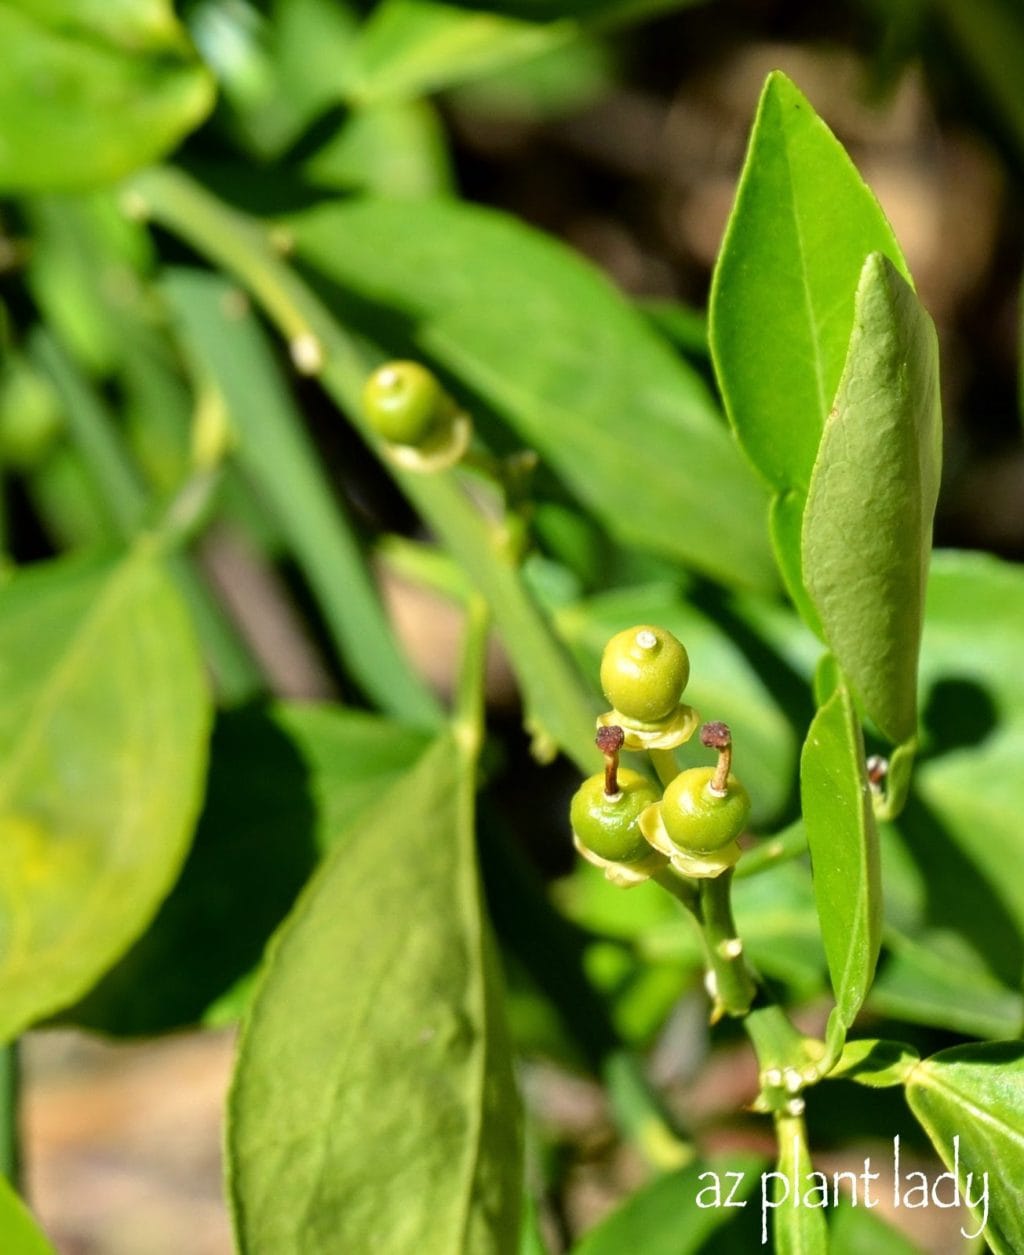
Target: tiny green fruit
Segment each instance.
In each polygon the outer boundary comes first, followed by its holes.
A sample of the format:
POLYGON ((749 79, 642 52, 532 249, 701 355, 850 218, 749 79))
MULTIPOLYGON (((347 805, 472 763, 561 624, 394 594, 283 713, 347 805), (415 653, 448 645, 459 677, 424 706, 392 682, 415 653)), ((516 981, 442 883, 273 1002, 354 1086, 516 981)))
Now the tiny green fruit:
POLYGON ((53 446, 65 422, 59 400, 48 380, 37 372, 24 360, 15 358, 10 361, 0 381, 0 461, 22 470, 30 469, 43 461, 53 446))
POLYGON ((647 625, 639 625, 618 633, 610 639, 604 650, 600 672, 601 688, 617 713, 644 724, 655 724, 673 716, 689 678, 689 658, 686 650, 676 637, 663 628, 647 625))
POLYGON ((606 775, 600 774, 587 778, 573 797, 570 814, 572 827, 578 839, 588 850, 604 859, 619 862, 635 862, 650 855, 652 851, 636 823, 641 813, 659 797, 659 790, 647 778, 630 769, 619 769, 617 774, 618 792, 609 796, 605 791, 606 775))
POLYGON ((679 849, 694 853, 706 853, 721 849, 737 838, 747 825, 750 812, 750 800, 746 790, 733 774, 729 774, 723 792, 716 790, 714 784, 716 768, 692 768, 679 774, 666 789, 661 808, 662 821, 669 838, 679 849))
POLYGON ((381 366, 367 380, 363 393, 364 413, 375 431, 387 441, 410 446, 420 445, 438 432, 451 417, 451 405, 438 380, 426 367, 414 361, 394 361, 381 366))

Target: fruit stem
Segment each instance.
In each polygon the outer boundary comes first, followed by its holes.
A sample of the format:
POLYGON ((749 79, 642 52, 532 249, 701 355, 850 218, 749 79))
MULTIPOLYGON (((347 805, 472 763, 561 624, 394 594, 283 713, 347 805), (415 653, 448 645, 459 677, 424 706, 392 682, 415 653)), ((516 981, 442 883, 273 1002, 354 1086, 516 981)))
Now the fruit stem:
POLYGON ((735 1017, 746 1016, 757 994, 757 986, 745 961, 742 943, 738 937, 731 906, 731 887, 733 872, 730 868, 719 876, 702 879, 699 883, 699 918, 707 950, 709 966, 714 978, 716 1012, 735 1017))
POLYGON ((667 788, 679 773, 674 751, 669 749, 649 749, 648 755, 651 762, 663 787, 667 788))
POLYGON ((708 722, 702 726, 700 734, 702 743, 707 747, 717 749, 719 753, 718 763, 710 787, 711 791, 716 795, 722 797, 726 796, 728 779, 731 770, 732 754, 731 732, 727 724, 720 722, 708 722))
POLYGON ((619 753, 624 743, 625 737, 623 729, 617 725, 610 725, 599 728, 594 742, 605 757, 605 777, 604 792, 607 797, 616 797, 620 791, 617 776, 619 761, 619 753))

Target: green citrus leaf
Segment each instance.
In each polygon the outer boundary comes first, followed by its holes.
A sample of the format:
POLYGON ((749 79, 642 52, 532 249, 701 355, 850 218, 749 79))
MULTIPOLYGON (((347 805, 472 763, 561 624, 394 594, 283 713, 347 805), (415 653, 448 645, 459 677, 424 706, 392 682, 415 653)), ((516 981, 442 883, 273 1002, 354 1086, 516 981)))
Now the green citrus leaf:
POLYGON ((885 1088, 904 1084, 920 1057, 914 1048, 901 1043, 875 1039, 861 1039, 847 1042, 837 1064, 829 1073, 829 1077, 839 1077, 855 1081, 859 1084, 875 1088, 885 1088))
MULTIPOLYGON (((1024 994, 995 977, 986 962, 952 929, 924 930, 911 939, 888 927, 885 939, 886 952, 872 987, 868 1005, 874 1013, 941 1028, 976 1037, 1005 1038, 1024 1029, 1024 994)), ((955 877, 956 869, 942 866, 941 851, 937 849, 933 869, 936 880, 955 877)))
POLYGON ((32 1215, 4 1177, 0 1176, 0 1246, 6 1255, 56 1255, 55 1249, 46 1238, 32 1215))
POLYGON ((1024 1043, 1019 1041, 985 1043, 944 1050, 917 1065, 905 1090, 910 1107, 927 1132, 948 1170, 955 1175, 963 1200, 970 1206, 975 1223, 963 1236, 982 1231, 994 1255, 1017 1255, 1024 1247, 1024 1212, 1020 1209, 1017 1185, 1024 1175, 1024 1043))
POLYGON ((373 10, 361 32, 345 77, 347 95, 357 103, 407 99, 474 80, 574 43, 589 29, 613 27, 661 10, 686 7, 697 0, 578 0, 574 2, 510 3, 505 0, 490 4, 443 3, 438 0, 383 0, 373 10))
POLYGON ((812 861, 815 898, 840 1022, 848 1029, 867 996, 880 950, 882 914, 878 837, 865 774, 862 736, 849 691, 841 685, 815 716, 808 733, 801 760, 801 794, 807 839, 812 861))
POLYGON ((68 0, 0 0, 0 44, 4 49, 4 72, 0 79, 0 184, 6 190, 69 189, 108 183, 163 155, 201 122, 213 105, 211 78, 193 54, 167 0, 144 0, 143 4, 68 0))
POLYGON ((438 362, 512 425, 618 538, 686 563, 723 582, 764 589, 774 582, 763 520, 764 494, 744 463, 698 374, 684 363, 606 279, 562 245, 494 211, 444 201, 362 202, 319 207, 290 220, 299 256, 360 300, 348 317, 364 320, 379 335, 380 327, 367 308, 384 307, 405 317, 418 350, 438 362))
POLYGON ((336 496, 256 318, 245 311, 228 314, 232 286, 226 279, 203 272, 174 268, 162 286, 177 323, 186 353, 201 377, 208 378, 222 396, 238 443, 237 459, 275 515, 319 603, 336 646, 362 689, 389 713, 421 726, 436 727, 441 717, 437 701, 399 649, 351 523, 336 496))
POLYGON ((277 936, 243 1032, 229 1112, 231 1191, 240 1246, 249 1255, 332 1255, 340 1249, 395 1255, 449 1255, 455 1251, 514 1255, 522 1201, 518 1106, 490 941, 482 911, 475 861, 471 773, 457 747, 445 736, 329 856, 277 936))
POLYGON ((773 537, 786 583, 806 619, 814 623, 799 580, 799 520, 822 430, 840 379, 853 322, 855 290, 866 255, 882 251, 906 275, 900 250, 878 204, 843 149, 798 89, 778 71, 768 77, 760 102, 741 179, 712 283, 709 331, 714 364, 729 418, 748 457, 785 504, 773 510, 773 537))
POLYGON ((143 930, 176 877, 186 853, 201 796, 210 705, 201 662, 186 613, 158 560, 142 546, 119 563, 57 562, 18 575, 0 591, 0 875, 0 1039, 7 1040, 29 1024, 80 997, 143 930))
MULTIPOLYGON (((814 1170, 802 1128, 787 1118, 776 1122, 779 1151, 772 1187, 771 1202, 762 1204, 762 1216, 770 1209, 774 1255, 824 1255, 828 1251, 827 1222, 822 1199, 827 1200, 827 1186, 822 1188, 823 1174, 812 1177, 814 1170), (802 1205, 793 1205, 798 1196, 802 1205), (808 1194, 812 1205, 807 1206, 808 1194)), ((762 1244, 767 1237, 762 1228, 762 1244)))
POLYGON ((874 252, 865 263, 856 295, 854 327, 844 370, 813 469, 804 516, 802 554, 805 582, 836 660, 879 730, 894 744, 911 740, 917 731, 917 664, 922 628, 933 519, 941 468, 941 429, 937 344, 933 325, 908 284, 884 255, 874 252))
POLYGON ((366 712, 288 703, 265 708, 249 706, 219 715, 210 745, 209 787, 195 839, 178 881, 145 934, 63 1020, 111 1034, 154 1034, 200 1022, 215 1004, 217 1022, 236 1016, 244 1004, 267 940, 286 915, 324 851, 343 839, 362 814, 410 768, 428 745, 423 734, 366 712))

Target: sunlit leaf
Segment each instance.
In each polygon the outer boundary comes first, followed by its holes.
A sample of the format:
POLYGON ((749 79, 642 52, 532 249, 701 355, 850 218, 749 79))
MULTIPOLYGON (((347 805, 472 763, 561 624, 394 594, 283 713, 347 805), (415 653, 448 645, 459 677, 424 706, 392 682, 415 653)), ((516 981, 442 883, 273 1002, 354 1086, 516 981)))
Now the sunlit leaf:
POLYGON ((141 4, 67 0, 4 0, 0 5, 0 44, 4 49, 4 72, 0 79, 0 187, 12 190, 77 188, 107 183, 164 154, 205 117, 214 102, 210 77, 192 52, 167 0, 146 0, 141 4))
POLYGON ((912 739, 917 730, 917 665, 931 542, 931 531, 941 467, 941 427, 936 336, 933 325, 908 284, 883 254, 873 253, 865 263, 856 297, 854 328, 842 379, 823 433, 810 484, 804 518, 802 558, 805 584, 816 608, 830 649, 873 722, 894 744, 912 739))
POLYGON ((385 308, 405 318, 416 350, 435 360, 504 417, 620 539, 680 560, 725 583, 765 589, 774 582, 763 521, 764 496, 721 421, 701 378, 676 356, 629 303, 600 274, 560 244, 496 212, 445 201, 363 202, 318 207, 292 220, 298 255, 329 280, 361 298, 349 316, 382 333, 371 308, 385 308))
POLYGON ((840 1022, 848 1028, 865 1000, 873 977, 881 940, 882 906, 877 832, 868 791, 861 734, 849 692, 841 685, 816 715, 806 738, 801 763, 801 792, 804 822, 813 866, 815 899, 840 1022))
POLYGON ((50 564, 17 576, 0 591, 0 1038, 4 1039, 81 995, 143 930, 176 877, 188 845, 201 794, 209 710, 202 666, 184 609, 156 558, 143 545, 121 563, 73 562, 50 564))
POLYGON ((799 554, 800 520, 822 429, 838 386, 853 323, 855 291, 866 255, 881 251, 906 275, 901 253, 878 204, 843 149, 797 88, 777 71, 768 77, 761 99, 735 203, 713 279, 709 333, 715 367, 728 414, 743 447, 773 490, 772 532, 778 558, 792 596, 812 623, 814 615, 803 596, 799 554))
POLYGON ((331 854, 278 935, 244 1031, 230 1105, 231 1190, 240 1245, 248 1255, 333 1255, 339 1248, 402 1255, 448 1255, 459 1250, 515 1255, 521 1204, 521 1173, 517 1102, 490 944, 481 910, 473 836, 472 778, 456 745, 444 737, 331 854))
POLYGON ((1024 1247, 1024 1217, 1014 1185, 1024 1173, 1024 1042, 990 1042, 944 1050, 917 1065, 905 1090, 911 1108, 928 1133, 948 1170, 954 1174, 964 1202, 970 1206, 976 1225, 966 1227, 965 1237, 984 1232, 985 1241, 996 1255, 1017 1255, 1024 1247))

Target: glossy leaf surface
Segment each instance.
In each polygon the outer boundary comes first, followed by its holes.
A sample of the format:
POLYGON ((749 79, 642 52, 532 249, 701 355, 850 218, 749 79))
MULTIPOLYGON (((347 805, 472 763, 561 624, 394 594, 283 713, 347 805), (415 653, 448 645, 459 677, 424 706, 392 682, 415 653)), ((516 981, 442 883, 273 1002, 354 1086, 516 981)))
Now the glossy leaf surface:
POLYGON ((219 1022, 236 1016, 247 999, 251 976, 274 929, 280 924, 319 860, 334 843, 343 842, 355 823, 414 763, 428 745, 423 734, 374 715, 317 705, 282 704, 226 712, 218 718, 210 746, 210 782, 197 833, 181 876, 146 933, 90 993, 64 1017, 77 1024, 112 1034, 150 1034, 194 1024, 210 1015, 219 1022))
POLYGON ((917 728, 917 663, 922 627, 933 518, 941 470, 941 429, 937 343, 933 325, 908 284, 884 256, 875 252, 865 263, 856 297, 854 323, 849 352, 832 410, 826 422, 811 480, 803 523, 803 576, 833 654, 874 723, 895 744, 913 738, 917 728))
POLYGON ((745 451, 775 489, 807 488, 823 425, 839 383, 854 317, 854 294, 866 255, 879 251, 905 270, 897 243, 876 201, 843 149, 798 89, 780 72, 768 77, 760 102, 735 203, 715 273, 710 312, 710 340, 727 410, 745 451))
POLYGON ((521 1201, 518 1105, 476 875, 472 812, 472 781, 457 748, 445 737, 328 858, 275 940, 265 975, 245 1027, 229 1108, 232 1194, 241 1249, 252 1255, 305 1255, 371 1248, 386 1254, 515 1253, 521 1201))
POLYGON ((175 879, 186 851, 201 796, 209 713, 204 673, 186 613, 158 561, 142 546, 120 563, 66 562, 47 564, 12 579, 0 593, 0 824, 0 1034, 5 1041, 27 1025, 78 998, 143 930, 175 879))
POLYGON ((765 588, 773 582, 763 520, 764 496, 731 439, 698 375, 678 359, 638 313, 604 278, 561 245, 493 211, 440 201, 411 204, 367 202, 317 208, 292 220, 299 257, 361 300, 352 315, 380 333, 364 304, 398 311, 407 321, 416 349, 437 361, 511 424, 619 538, 680 560, 723 582, 765 588))
POLYGON ((774 490, 772 534, 787 586, 799 605, 803 601, 799 570, 800 520, 822 429, 840 379, 853 321, 854 294, 866 255, 878 250, 905 272, 901 253, 878 204, 843 149, 798 89, 780 72, 768 77, 760 102, 738 191, 713 279, 709 331, 714 363, 729 418, 748 456, 774 490))
POLYGON ((808 1178, 814 1169, 801 1125, 785 1118, 776 1122, 779 1153, 776 1168, 777 1177, 772 1181, 774 1209, 770 1211, 771 1221, 770 1231, 775 1255, 823 1255, 828 1249, 826 1213, 823 1207, 793 1206, 798 1194, 802 1203, 812 1186, 808 1178))
MULTIPOLYGON (((1024 1173, 1024 1043, 1017 1041, 964 1046, 942 1051, 918 1065, 907 1084, 907 1101, 929 1135, 949 1171, 955 1172, 962 1193, 973 1185, 973 1202, 980 1198, 982 1173, 989 1173, 989 1210, 983 1236, 996 1255, 1015 1255, 1024 1248, 1024 1217, 1015 1185, 1024 1173), (973 1183, 966 1179, 973 1172, 973 1183)), ((974 1207, 975 1228, 967 1233, 980 1229, 985 1210, 974 1207)))
POLYGON ((164 154, 204 118, 214 102, 210 77, 193 53, 169 3, 159 0, 146 0, 141 4, 80 4, 72 0, 4 0, 0 5, 0 44, 4 49, 4 73, 0 80, 0 130, 5 138, 0 153, 0 187, 17 190, 66 189, 105 184, 164 154))
POLYGON ((877 832, 865 776, 862 737, 849 691, 840 686, 816 715, 808 733, 801 760, 801 792, 804 822, 813 866, 815 899, 839 1018, 849 1028, 868 993, 878 956, 881 938, 882 905, 877 832))

